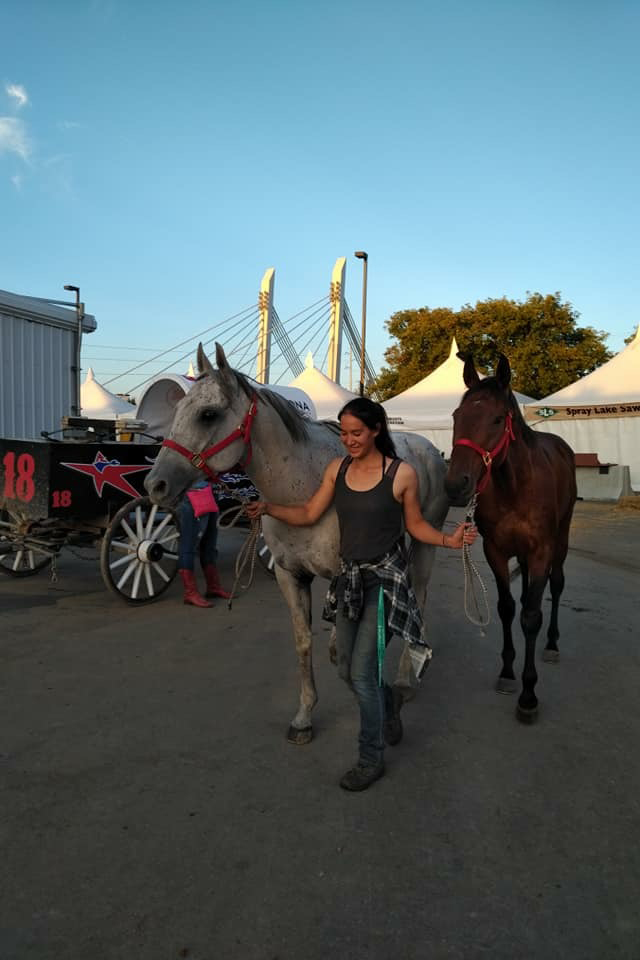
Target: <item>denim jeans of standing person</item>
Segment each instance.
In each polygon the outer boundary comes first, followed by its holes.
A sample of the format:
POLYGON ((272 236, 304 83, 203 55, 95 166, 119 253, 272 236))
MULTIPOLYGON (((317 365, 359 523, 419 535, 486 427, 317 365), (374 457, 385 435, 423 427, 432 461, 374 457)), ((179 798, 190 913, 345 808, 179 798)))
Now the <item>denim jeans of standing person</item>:
POLYGON ((377 631, 378 607, 380 586, 378 581, 370 586, 365 584, 362 615, 358 621, 349 620, 344 614, 344 604, 341 585, 338 589, 338 606, 336 620, 336 642, 339 676, 348 683, 355 693, 360 709, 359 758, 360 763, 377 767, 384 762, 384 738, 385 704, 391 694, 390 688, 378 684, 377 631))
POLYGON ((202 565, 210 564, 215 565, 217 558, 217 540, 218 536, 217 513, 207 513, 196 519, 190 500, 185 495, 180 505, 179 512, 180 530, 179 553, 179 569, 194 571, 195 553, 199 553, 202 565))

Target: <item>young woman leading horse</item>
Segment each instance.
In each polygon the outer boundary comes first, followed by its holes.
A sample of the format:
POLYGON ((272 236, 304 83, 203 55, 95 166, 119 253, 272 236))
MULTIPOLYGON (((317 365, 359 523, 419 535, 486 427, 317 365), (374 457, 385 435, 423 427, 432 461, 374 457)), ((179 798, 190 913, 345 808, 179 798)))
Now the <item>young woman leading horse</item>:
MULTIPOLYGON (((240 461, 263 498, 273 503, 304 504, 322 483, 327 464, 344 454, 337 424, 304 420, 285 399, 253 382, 229 366, 222 347, 216 346, 217 369, 212 365, 200 345, 198 352, 199 376, 189 393, 178 403, 170 434, 145 482, 149 494, 159 506, 174 503, 198 476, 223 473, 240 461)), ((287 731, 291 743, 305 744, 313 740, 312 713, 317 700, 312 658, 311 603, 311 582, 316 575, 330 580, 339 565, 339 527, 335 510, 331 506, 313 527, 296 527, 266 515, 263 524, 264 538, 274 558, 276 579, 290 610, 300 675, 299 707, 287 731)), ((413 466, 418 479, 420 507, 425 518, 435 530, 441 528, 450 505, 443 486, 447 466, 436 448, 426 439, 413 434, 394 433, 394 440, 399 456, 413 466)), ((410 552, 411 579, 420 612, 425 611, 428 584, 435 554, 434 546, 414 540, 410 552)), ((393 696, 397 709, 412 683, 411 664, 407 653, 402 654, 393 696)))
POLYGON ((525 422, 510 387, 511 372, 507 358, 500 355, 495 376, 480 380, 471 357, 465 360, 464 381, 468 389, 454 415, 453 449, 445 486, 452 503, 459 506, 466 505, 477 494, 475 517, 486 557, 495 577, 498 591, 498 610, 503 630, 502 669, 496 687, 502 693, 515 693, 516 685, 513 669, 515 654, 511 630, 516 607, 510 589, 509 558, 517 557, 522 577, 521 612, 520 620, 526 643, 521 693, 518 702, 518 717, 525 721, 534 719, 537 712, 535 650, 537 636, 542 624, 541 603, 546 584, 550 583, 552 608, 543 660, 558 661, 558 607, 564 584, 563 564, 567 554, 569 531, 576 494, 574 455, 570 447, 558 436, 533 431, 525 422))
POLYGON ((398 458, 382 406, 364 397, 350 401, 339 413, 341 439, 348 456, 330 461, 320 486, 307 502, 287 506, 260 501, 247 507, 250 517, 266 515, 295 526, 314 526, 332 504, 336 507, 340 530, 340 570, 331 583, 324 616, 335 623, 339 674, 355 692, 360 711, 359 756, 357 764, 342 777, 339 785, 350 791, 364 790, 383 775, 385 709, 392 709, 392 693, 382 680, 382 665, 386 635, 399 633, 409 645, 418 679, 431 651, 422 641, 422 625, 420 612, 408 578, 408 567, 403 540, 403 526, 416 541, 436 546, 459 547, 476 539, 475 529, 461 522, 452 534, 442 534, 422 517, 418 496, 418 481, 415 469, 398 458))

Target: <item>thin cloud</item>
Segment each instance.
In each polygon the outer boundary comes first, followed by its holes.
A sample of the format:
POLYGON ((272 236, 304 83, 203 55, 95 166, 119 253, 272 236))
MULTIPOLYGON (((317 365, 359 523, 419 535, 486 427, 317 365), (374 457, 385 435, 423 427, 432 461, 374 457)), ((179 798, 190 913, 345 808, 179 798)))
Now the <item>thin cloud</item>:
POLYGON ((22 174, 16 174, 11 177, 11 181, 16 189, 16 190, 20 191, 22 187, 23 179, 22 174))
POLYGON ((29 103, 29 98, 25 89, 22 85, 7 83, 5 86, 5 92, 15 103, 18 109, 20 109, 29 103))
POLYGON ((70 120, 62 120, 64 121, 59 121, 57 125, 59 129, 66 130, 78 129, 81 128, 82 124, 78 122, 70 120))
POLYGON ((24 123, 19 119, 11 117, 0 117, 0 153, 13 153, 17 155, 27 163, 31 150, 29 141, 24 123))

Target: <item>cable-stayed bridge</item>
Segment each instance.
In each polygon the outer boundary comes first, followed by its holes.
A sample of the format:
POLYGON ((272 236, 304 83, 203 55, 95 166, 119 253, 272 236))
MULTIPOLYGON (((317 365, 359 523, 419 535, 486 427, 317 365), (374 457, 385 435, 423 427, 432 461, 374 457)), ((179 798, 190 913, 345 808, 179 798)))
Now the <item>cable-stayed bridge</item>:
MULTIPOLYGON (((303 372, 307 354, 313 355, 315 366, 337 383, 342 382, 343 347, 348 347, 350 362, 348 379, 352 381, 351 368, 356 370, 356 381, 359 380, 362 338, 345 297, 346 258, 342 257, 334 265, 327 294, 284 320, 280 318, 274 302, 275 268, 269 268, 263 276, 256 303, 208 326, 174 345, 140 360, 119 372, 104 373, 98 365, 97 370, 104 385, 115 391, 136 395, 151 381, 166 371, 183 372, 194 355, 198 341, 209 351, 217 340, 222 344, 231 365, 261 383, 285 384, 303 372)), ((365 350, 364 391, 369 394, 376 372, 365 350)), ((86 356, 93 366, 111 361, 123 362, 117 358, 86 356)), ((101 348, 87 342, 87 352, 101 348)), ((344 386, 353 387, 348 381, 344 386)))

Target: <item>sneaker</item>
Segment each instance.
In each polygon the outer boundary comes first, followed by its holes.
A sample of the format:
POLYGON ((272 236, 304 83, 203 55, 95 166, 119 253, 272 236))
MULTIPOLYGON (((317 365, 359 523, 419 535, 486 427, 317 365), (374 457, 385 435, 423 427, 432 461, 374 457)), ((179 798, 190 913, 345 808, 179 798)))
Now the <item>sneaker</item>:
POLYGON ((420 682, 424 673, 430 662, 432 657, 432 649, 426 644, 411 643, 408 648, 410 660, 416 677, 417 681, 420 682))
POLYGON ((345 790, 350 791, 362 791, 366 789, 377 780, 383 776, 385 772, 385 766, 383 761, 378 764, 365 764, 360 761, 342 777, 340 781, 340 787, 345 790))

